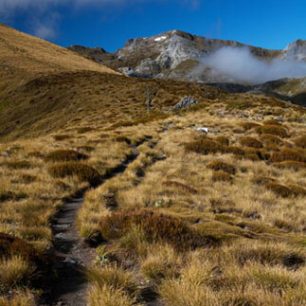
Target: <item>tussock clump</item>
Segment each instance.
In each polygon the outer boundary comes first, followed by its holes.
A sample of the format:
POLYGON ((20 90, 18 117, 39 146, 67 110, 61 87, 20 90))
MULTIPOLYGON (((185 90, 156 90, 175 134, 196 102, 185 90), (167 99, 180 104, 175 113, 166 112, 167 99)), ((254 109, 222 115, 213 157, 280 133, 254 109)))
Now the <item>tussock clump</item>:
POLYGON ((33 295, 30 291, 23 291, 18 290, 17 292, 13 292, 15 293, 10 297, 0 297, 0 305, 3 306, 33 306, 37 303, 35 303, 35 299, 33 295))
POLYGON ((89 281, 101 287, 105 285, 111 287, 115 289, 121 289, 131 294, 136 292, 137 289, 137 285, 133 278, 133 275, 129 272, 125 271, 120 268, 116 266, 108 266, 101 268, 93 268, 88 270, 87 274, 89 281))
POLYGON ((299 137, 293 140, 293 141, 295 144, 297 146, 301 148, 306 149, 306 135, 303 135, 299 137))
POLYGON ((17 201, 24 199, 25 199, 29 196, 27 194, 23 193, 17 193, 10 191, 1 191, 0 189, 0 203, 3 202, 12 200, 17 201))
POLYGON ((249 159, 255 161, 260 161, 260 160, 264 161, 268 161, 270 158, 270 154, 264 150, 263 149, 247 148, 246 147, 244 157, 245 159, 249 159))
POLYGON ((214 171, 212 177, 212 181, 215 182, 231 182, 233 181, 233 177, 228 173, 223 171, 214 171))
POLYGON ((0 258, 9 258, 13 256, 20 256, 25 259, 31 259, 35 258, 36 254, 34 248, 29 244, 21 239, 7 234, 1 233, 0 234, 0 258))
POLYGON ((263 144, 258 140, 252 137, 243 137, 239 139, 241 140, 240 141, 241 145, 248 147, 255 148, 262 148, 263 146, 263 144))
POLYGON ((32 269, 30 263, 24 259, 19 256, 14 256, 8 259, 4 259, 0 260, 0 282, 1 286, 0 291, 0 295, 4 291, 10 290, 20 285, 31 275, 32 269))
POLYGON ((70 161, 75 161, 84 160, 88 159, 88 155, 72 150, 57 150, 50 153, 46 156, 46 160, 49 161, 53 162, 70 161))
POLYGON ((84 151, 89 153, 94 151, 95 149, 94 147, 86 145, 82 146, 77 147, 78 150, 84 151))
POLYGON ((212 140, 213 139, 205 138, 201 138, 199 139, 189 143, 185 144, 185 147, 186 151, 193 152, 206 155, 209 154, 214 154, 220 152, 220 153, 225 151, 224 147, 219 143, 212 140))
POLYGON ((277 195, 284 198, 293 197, 302 196, 306 195, 306 190, 299 186, 295 185, 289 185, 287 186, 276 183, 272 182, 274 183, 268 183, 265 187, 273 192, 277 195))
POLYGON ((171 180, 170 182, 170 180, 168 181, 163 182, 163 185, 167 187, 172 187, 184 192, 187 192, 191 194, 197 194, 198 192, 198 190, 191 186, 183 183, 171 180))
POLYGON ((243 157, 245 154, 245 150, 243 148, 235 146, 230 146, 226 148, 226 153, 233 154, 239 157, 243 157))
POLYGON ((284 162, 279 162, 273 163, 273 167, 274 166, 281 169, 291 169, 295 171, 303 170, 306 169, 306 163, 302 162, 294 161, 282 161, 284 162))
POLYGON ((110 286, 105 285, 103 286, 96 286, 98 285, 91 287, 88 294, 88 305, 91 306, 99 306, 103 305, 108 306, 126 306, 137 305, 135 299, 131 297, 121 289, 116 289, 110 286))
POLYGON ((253 107, 253 103, 252 102, 244 101, 238 101, 234 100, 236 101, 229 101, 226 106, 226 109, 229 110, 243 110, 248 109, 253 107))
POLYGON ((288 232, 294 231, 294 229, 295 229, 293 225, 287 221, 282 219, 276 219, 273 221, 273 225, 278 228, 288 232))
POLYGON ((90 183, 92 186, 96 186, 100 184, 101 182, 101 177, 98 171, 92 167, 88 165, 82 163, 74 162, 63 162, 50 166, 48 169, 49 172, 53 177, 58 178, 62 178, 70 176, 74 176, 78 177, 81 181, 85 181, 90 183))
POLYGON ((250 244, 244 244, 242 247, 236 246, 233 249, 233 254, 235 258, 239 264, 244 265, 250 262, 257 262, 264 265, 268 265, 272 266, 277 265, 282 265, 289 268, 297 268, 301 266, 305 263, 305 253, 301 250, 293 250, 291 246, 281 243, 271 243, 258 242, 250 244))
POLYGON ((263 186, 268 184, 273 183, 276 181, 274 178, 265 176, 257 176, 252 179, 252 182, 258 185, 263 185, 263 186))
POLYGON ((77 129, 77 132, 80 134, 84 134, 90 132, 94 130, 92 127, 81 127, 77 129))
POLYGON ((11 169, 15 170, 24 169, 30 169, 32 166, 30 162, 24 160, 20 160, 18 161, 9 161, 5 163, 1 164, 11 169))
POLYGON ((266 145, 281 145, 283 144, 283 140, 277 136, 268 134, 266 134, 261 136, 261 141, 266 145))
POLYGON ((179 272, 182 264, 182 260, 178 255, 176 250, 168 245, 154 245, 148 253, 148 255, 145 259, 141 264, 141 270, 144 275, 149 279, 158 284, 164 279, 173 278, 179 276, 179 272))
POLYGON ((123 136, 118 136, 114 139, 119 142, 124 142, 128 144, 129 146, 132 142, 131 139, 127 138, 129 137, 123 136))
POLYGON ((260 126, 260 124, 253 122, 243 122, 239 125, 242 127, 246 130, 250 130, 256 128, 260 126))
POLYGON ((225 172, 229 174, 235 175, 236 173, 236 167, 230 164, 219 160, 217 160, 210 162, 207 166, 208 168, 213 170, 216 171, 221 171, 225 172))
POLYGON ((63 134, 57 134, 59 135, 55 135, 53 136, 54 140, 59 141, 63 141, 68 139, 71 138, 71 135, 63 134))
POLYGON ((306 161, 306 151, 305 151, 301 149, 286 148, 278 152, 274 152, 271 157, 271 162, 275 162, 292 161, 301 162, 305 163, 306 161))
POLYGON ((223 136, 219 136, 214 139, 214 140, 224 146, 229 146, 230 142, 230 141, 227 137, 223 136))
POLYGON ((111 215, 102 218, 100 222, 100 229, 102 236, 108 240, 111 239, 118 239, 122 237, 134 228, 136 227, 143 232, 147 241, 151 243, 162 241, 167 242, 179 249, 187 249, 212 244, 217 242, 213 239, 214 238, 201 236, 193 229, 180 219, 172 216, 159 213, 148 210, 142 210, 138 211, 126 211, 116 212, 111 215))
POLYGON ((264 125, 275 125, 282 126, 282 124, 278 121, 274 119, 268 119, 270 120, 266 120, 262 123, 264 123, 264 125))
POLYGON ((287 129, 281 126, 277 125, 264 125, 259 127, 256 130, 258 134, 267 134, 281 137, 282 138, 289 137, 287 129))

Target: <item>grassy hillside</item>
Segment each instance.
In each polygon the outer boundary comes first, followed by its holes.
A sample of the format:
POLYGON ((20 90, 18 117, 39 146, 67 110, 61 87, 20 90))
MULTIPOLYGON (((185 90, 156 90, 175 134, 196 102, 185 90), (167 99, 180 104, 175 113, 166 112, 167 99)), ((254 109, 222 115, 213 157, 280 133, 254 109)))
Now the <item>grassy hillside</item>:
POLYGON ((306 110, 263 95, 243 94, 227 94, 211 87, 173 81, 129 79, 86 60, 82 63, 68 51, 1 26, 1 31, 11 36, 16 48, 27 49, 33 43, 42 44, 42 49, 35 59, 25 52, 0 54, 0 62, 8 67, 6 75, 0 75, 0 83, 4 84, 10 74, 10 88, 0 94, 0 242, 0 305, 51 305, 130 306, 134 305, 193 306, 293 306, 306 304, 306 211, 305 207, 306 193, 306 110), (198 100, 198 104, 182 110, 174 110, 173 106, 187 94, 198 100), (201 126, 209 129, 207 134, 200 131, 201 126), (146 101, 151 98, 150 108, 146 101))

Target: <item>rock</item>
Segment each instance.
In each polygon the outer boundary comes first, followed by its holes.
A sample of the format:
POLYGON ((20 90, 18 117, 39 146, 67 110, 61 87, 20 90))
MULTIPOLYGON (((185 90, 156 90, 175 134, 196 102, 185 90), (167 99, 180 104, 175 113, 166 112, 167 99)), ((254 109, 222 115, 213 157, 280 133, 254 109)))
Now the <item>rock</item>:
POLYGON ((197 130, 196 131, 204 133, 208 134, 207 133, 209 132, 209 128, 205 127, 199 127, 195 129, 197 130))
POLYGON ((178 110, 190 107, 190 106, 198 104, 198 102, 195 98, 188 96, 183 98, 182 98, 180 102, 175 105, 174 108, 176 110, 178 110))

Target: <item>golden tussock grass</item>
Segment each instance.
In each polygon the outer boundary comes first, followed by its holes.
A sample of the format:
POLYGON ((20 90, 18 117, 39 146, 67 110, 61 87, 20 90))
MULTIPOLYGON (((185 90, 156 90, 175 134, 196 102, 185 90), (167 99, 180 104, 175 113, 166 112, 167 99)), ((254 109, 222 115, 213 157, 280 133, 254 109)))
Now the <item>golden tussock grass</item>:
POLYGON ((220 160, 216 160, 211 162, 207 165, 207 167, 216 171, 222 171, 232 175, 236 174, 236 167, 234 165, 224 162, 220 160))
POLYGON ((304 136, 301 136, 293 140, 296 146, 297 146, 301 148, 306 149, 306 135, 302 135, 304 136))
POLYGON ((239 140, 241 144, 242 145, 247 147, 258 148, 262 148, 263 146, 261 142, 255 138, 251 137, 243 137, 239 139, 239 140))
POLYGON ((124 291, 105 285, 103 286, 94 286, 89 289, 88 298, 88 305, 91 306, 98 306, 102 305, 107 306, 128 306, 137 305, 134 299, 128 296, 124 291))
POLYGON ((35 306, 35 304, 36 304, 34 295, 29 291, 24 291, 20 290, 16 292, 14 292, 14 293, 10 298, 0 297, 0 305, 3 306, 35 306))
POLYGON ((71 161, 77 161, 84 160, 88 159, 88 155, 72 150, 58 150, 51 152, 47 155, 45 159, 48 161, 54 162, 71 161))
POLYGON ((279 152, 274 152, 271 157, 271 161, 274 162, 293 161, 306 163, 306 152, 303 150, 295 148, 287 148, 283 149, 279 152))
POLYGON ((101 181, 101 177, 98 171, 96 170, 92 167, 88 165, 75 162, 63 162, 50 166, 48 169, 49 172, 53 177, 58 178, 64 178, 70 176, 74 176, 78 177, 81 181, 85 181, 89 183, 94 186, 94 185, 98 185, 101 181))
POLYGON ((287 129, 281 126, 277 125, 265 125, 258 127, 256 130, 258 134, 267 134, 277 136, 283 138, 288 137, 288 133, 287 129))
MULTIPOLYGON (((31 272, 38 258, 52 246, 52 234, 50 222, 65 198, 90 185, 98 186, 104 176, 115 174, 98 187, 87 192, 77 218, 77 229, 84 239, 98 232, 106 241, 96 249, 97 258, 88 272, 89 283, 88 305, 133 305, 151 303, 170 305, 208 305, 221 306, 254 305, 288 306, 305 304, 305 189, 305 152, 304 139, 305 127, 305 111, 272 98, 249 94, 228 94, 207 86, 165 80, 142 80, 101 73, 91 66, 90 71, 68 71, 76 58, 69 62, 64 51, 63 58, 58 57, 59 68, 38 76, 36 70, 48 72, 50 67, 46 62, 41 68, 33 64, 34 72, 21 83, 16 79, 0 95, 1 100, 10 102, 0 109, 0 128, 6 141, 0 144, 0 246, 1 291, 0 305, 33 305, 32 291, 25 291, 33 277, 31 272), (191 95, 199 101, 200 107, 176 113, 170 110, 184 95, 191 95), (145 93, 147 86, 154 86, 158 89, 151 111, 147 112, 145 104, 145 93), (207 137, 195 130, 194 126, 207 126, 209 130, 207 137), (143 291, 154 292, 149 301, 143 301, 143 291), (112 173, 113 169, 123 169, 121 173, 112 173), (14 287, 12 295, 8 296, 10 286, 14 287)), ((31 68, 31 58, 21 64, 31 68)), ((62 54, 63 49, 54 49, 50 53, 62 54)), ((35 41, 41 49, 44 44, 35 41)))
POLYGON ((22 282, 26 280, 26 278, 30 276, 29 274, 32 272, 28 262, 24 259, 18 256, 14 256, 8 259, 4 259, 0 261, 0 289, 5 291, 13 288, 22 282))
POLYGON ((152 243, 153 242, 158 242, 162 241, 170 243, 179 249, 192 248, 199 246, 203 246, 215 242, 209 237, 201 236, 181 220, 172 216, 154 212, 149 210, 138 211, 116 212, 103 218, 100 222, 100 229, 102 236, 108 239, 117 239, 121 237, 125 234, 132 228, 136 226, 145 233, 145 239, 152 243))

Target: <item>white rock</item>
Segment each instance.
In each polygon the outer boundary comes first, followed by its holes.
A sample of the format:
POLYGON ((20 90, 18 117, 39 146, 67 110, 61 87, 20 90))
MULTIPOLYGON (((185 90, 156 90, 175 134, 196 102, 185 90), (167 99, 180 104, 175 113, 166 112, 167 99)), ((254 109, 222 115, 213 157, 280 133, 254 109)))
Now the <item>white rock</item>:
POLYGON ((209 131, 209 128, 205 127, 200 127, 196 128, 196 131, 206 133, 206 135, 209 131))

